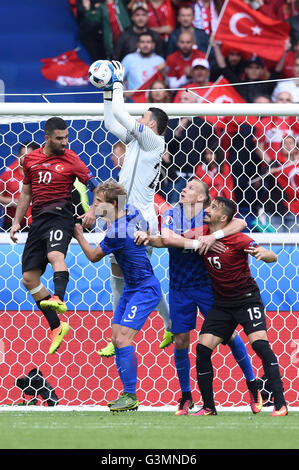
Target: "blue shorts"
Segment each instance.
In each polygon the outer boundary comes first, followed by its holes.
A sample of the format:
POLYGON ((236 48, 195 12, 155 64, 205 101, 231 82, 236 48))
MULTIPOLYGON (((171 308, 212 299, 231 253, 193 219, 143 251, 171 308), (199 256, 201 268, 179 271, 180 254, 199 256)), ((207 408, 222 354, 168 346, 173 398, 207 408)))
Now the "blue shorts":
POLYGON ((177 290, 169 289, 169 297, 170 317, 172 324, 171 331, 175 334, 188 332, 196 328, 197 313, 199 308, 201 314, 205 317, 214 303, 214 297, 210 282, 208 282, 197 288, 188 288, 177 290))
POLYGON ((124 288, 116 309, 114 313, 112 324, 119 324, 136 330, 140 330, 148 317, 157 307, 161 299, 161 287, 158 280, 154 275, 138 286, 133 288, 126 285, 124 288))

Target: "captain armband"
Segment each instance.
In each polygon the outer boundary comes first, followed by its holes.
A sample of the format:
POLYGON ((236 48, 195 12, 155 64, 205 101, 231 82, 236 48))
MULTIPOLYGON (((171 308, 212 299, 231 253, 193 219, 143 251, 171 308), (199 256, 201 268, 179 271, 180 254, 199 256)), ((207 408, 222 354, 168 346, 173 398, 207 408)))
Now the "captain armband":
POLYGON ((86 182, 86 186, 89 190, 93 192, 97 187, 100 184, 98 180, 94 177, 93 177, 86 182))

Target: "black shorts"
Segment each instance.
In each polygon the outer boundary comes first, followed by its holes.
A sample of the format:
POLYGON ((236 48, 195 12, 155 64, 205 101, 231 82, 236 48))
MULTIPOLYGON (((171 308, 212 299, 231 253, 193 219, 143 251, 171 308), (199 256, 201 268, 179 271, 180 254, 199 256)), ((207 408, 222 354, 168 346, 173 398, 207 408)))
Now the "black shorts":
POLYGON ((54 214, 49 213, 47 214, 43 214, 38 217, 31 223, 23 253, 22 260, 22 273, 33 269, 40 268, 43 274, 47 266, 48 262, 47 254, 52 251, 58 251, 66 255, 70 243, 74 232, 74 218, 68 214, 64 213, 58 216, 54 214))
POLYGON ((227 301, 216 299, 205 319, 200 334, 212 334, 223 339, 223 344, 227 344, 237 326, 241 323, 247 336, 253 332, 263 330, 267 331, 265 308, 259 291, 255 291, 245 295, 247 296, 240 299, 234 299, 227 301))

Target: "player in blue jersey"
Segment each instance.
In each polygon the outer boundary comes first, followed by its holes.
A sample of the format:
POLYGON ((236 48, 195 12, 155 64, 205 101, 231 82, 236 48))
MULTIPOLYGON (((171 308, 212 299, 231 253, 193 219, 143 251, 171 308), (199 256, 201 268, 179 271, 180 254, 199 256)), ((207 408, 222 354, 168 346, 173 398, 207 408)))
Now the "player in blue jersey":
MULTIPOLYGON (((182 394, 176 415, 187 415, 189 410, 194 406, 191 392, 189 351, 190 341, 190 331, 196 328, 197 311, 200 310, 201 314, 205 317, 214 302, 214 298, 209 275, 202 258, 197 251, 206 252, 213 243, 213 249, 221 251, 224 247, 218 240, 225 236, 239 232, 246 227, 246 223, 240 219, 234 219, 223 230, 202 238, 203 234, 203 224, 204 208, 210 205, 209 189, 207 185, 198 179, 191 179, 181 193, 179 204, 164 213, 162 224, 161 237, 148 237, 149 243, 156 247, 167 246, 169 251, 169 274, 170 278, 169 299, 170 315, 175 346, 174 353, 175 364, 182 394)), ((244 373, 249 390, 254 388, 255 377, 246 348, 242 340, 238 335, 234 334, 229 344, 234 357, 244 373)), ((256 412, 257 408, 262 406, 261 396, 253 397, 250 391, 250 400, 252 411, 256 412)))
POLYGON ((136 229, 148 231, 148 226, 141 214, 134 206, 126 205, 127 192, 119 183, 107 182, 97 188, 95 202, 99 216, 107 220, 109 227, 104 238, 95 249, 86 240, 81 226, 76 223, 75 236, 87 258, 92 262, 96 262, 113 252, 123 273, 125 285, 113 317, 112 328, 112 341, 114 345, 117 369, 124 388, 122 395, 118 399, 107 403, 111 411, 124 411, 137 409, 139 404, 136 396, 137 374, 137 358, 132 342, 135 336, 143 326, 150 313, 156 308, 161 298, 161 289, 159 281, 154 275, 152 267, 146 252, 146 247, 135 244, 134 239, 136 229))

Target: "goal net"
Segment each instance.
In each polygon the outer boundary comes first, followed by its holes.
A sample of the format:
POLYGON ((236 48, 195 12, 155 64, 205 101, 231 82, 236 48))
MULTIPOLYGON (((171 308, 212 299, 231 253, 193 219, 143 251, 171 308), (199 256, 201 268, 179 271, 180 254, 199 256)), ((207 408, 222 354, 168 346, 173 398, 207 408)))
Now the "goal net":
MULTIPOLYGON (((247 219, 248 231, 255 240, 278 254, 278 263, 269 265, 250 259, 252 274, 256 277, 267 311, 269 339, 278 358, 287 401, 290 407, 299 406, 299 389, 298 366, 299 359, 298 300, 298 221, 295 214, 298 209, 298 125, 299 105, 261 104, 189 104, 162 104, 170 119, 166 135, 167 144, 156 196, 157 211, 163 212, 168 204, 175 204, 187 180, 196 175, 209 185, 211 196, 222 195, 236 199, 239 214, 247 219)), ((57 353, 49 357, 49 331, 45 319, 22 284, 21 259, 27 232, 26 227, 20 232, 18 244, 11 244, 8 233, 0 227, 0 405, 9 405, 22 401, 22 392, 15 381, 37 367, 56 392, 60 405, 105 405, 107 401, 117 397, 122 388, 113 358, 102 358, 97 353, 111 337, 112 310, 109 260, 105 259, 97 264, 89 263, 74 239, 71 244, 66 259, 70 274, 66 297, 68 311, 64 316, 72 328, 57 353)), ((3 175, 14 166, 21 143, 33 141, 44 144, 43 126, 46 119, 54 115, 64 117, 69 127, 69 146, 77 153, 99 180, 117 179, 122 150, 117 141, 103 126, 103 104, 3 103, 0 118, 1 137, 0 146, 0 167, 1 194, 12 192, 18 193, 19 187, 12 191, 3 175)), ((153 312, 135 339, 138 362, 138 398, 141 405, 154 407, 175 406, 180 395, 179 384, 174 365, 173 344, 163 351, 159 347, 163 334, 163 323, 157 312, 153 312)), ((240 407, 248 404, 246 383, 227 346, 220 345, 213 355, 215 374, 214 388, 216 405, 240 407)), ((168 249, 154 249, 152 264, 164 292, 168 295, 168 249)), ((203 318, 198 313, 197 330, 191 333, 190 353, 192 393, 195 402, 200 404, 201 398, 196 384, 195 349, 203 318)), ((255 356, 242 330, 238 329, 247 346, 257 377, 262 377, 263 371, 260 360, 255 356)), ((127 104, 128 112, 137 117, 147 109, 148 104, 127 104)), ((93 244, 99 241, 101 226, 99 220, 95 229, 85 234, 93 244)), ((52 271, 48 266, 42 282, 53 292, 52 271)), ((1 221, 9 216, 9 204, 2 206, 1 221)), ((39 395, 38 404, 47 404, 39 395)))

